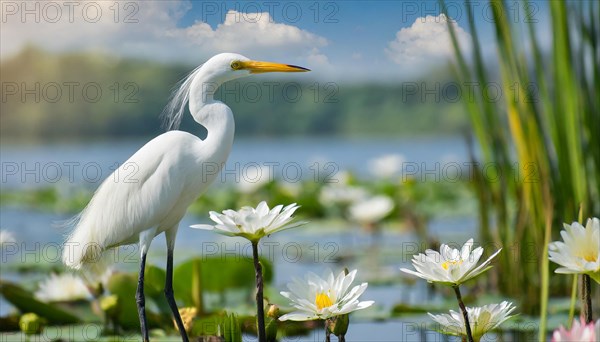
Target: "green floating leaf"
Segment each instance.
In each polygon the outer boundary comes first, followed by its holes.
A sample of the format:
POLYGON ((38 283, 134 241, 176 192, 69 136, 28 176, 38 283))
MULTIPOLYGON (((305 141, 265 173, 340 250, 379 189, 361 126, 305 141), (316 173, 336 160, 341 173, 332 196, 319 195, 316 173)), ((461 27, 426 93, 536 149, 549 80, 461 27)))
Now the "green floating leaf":
POLYGON ((137 285, 137 276, 133 274, 121 273, 117 273, 112 275, 107 284, 107 290, 112 294, 117 296, 120 307, 119 313, 117 319, 117 323, 124 328, 134 329, 139 327, 139 323, 136 303, 135 301, 135 297, 137 285))
POLYGON ((194 320, 191 330, 191 336, 195 337, 200 336, 218 336, 220 332, 219 329, 220 318, 216 315, 213 315, 205 317, 200 317, 194 320))
MULTIPOLYGON (((137 288, 138 275, 135 273, 117 273, 112 275, 107 284, 107 288, 110 293, 117 296, 120 308, 117 321, 120 327, 127 329, 140 329, 139 321, 135 297, 137 288)), ((145 281, 146 307, 146 312, 148 323, 150 327, 158 327, 163 320, 153 312, 148 309, 148 302, 153 301, 164 314, 160 301, 164 299, 164 295, 159 298, 159 294, 156 290, 156 285, 146 284, 145 281)), ((145 272, 150 275, 148 284, 153 282, 159 277, 160 272, 154 266, 148 265, 145 272)), ((172 313, 168 310, 168 314, 172 313)))
POLYGON ((307 336, 312 330, 322 328, 323 326, 323 321, 319 320, 315 320, 313 321, 289 321, 281 322, 279 329, 280 338, 287 337, 292 337, 307 336))
POLYGON ((42 302, 34 298, 33 294, 15 284, 0 280, 0 292, 4 298, 20 311, 25 313, 27 312, 34 313, 41 317, 45 318, 50 324, 71 324, 80 322, 79 318, 65 311, 54 305, 42 302))
POLYGON ((430 312, 448 311, 445 308, 436 306, 424 305, 411 305, 403 303, 395 304, 392 310, 392 316, 414 315, 415 314, 424 314, 430 312))
MULTIPOLYGON (((9 316, 0 317, 0 332, 16 331, 19 330, 19 322, 20 316, 17 314, 13 314, 9 316)), ((0 337, 0 340, 2 340, 2 337, 0 337)))
MULTIPOLYGON (((191 259, 177 266, 174 271, 174 286, 175 296, 187 306, 197 307, 202 301, 199 293, 204 293, 209 292, 222 294, 229 290, 243 290, 252 291, 255 287, 255 273, 252 259, 247 257, 229 255, 226 257, 204 257, 191 259)), ((272 263, 264 258, 260 258, 263 270, 263 278, 266 285, 272 282, 272 263)))
POLYGON ((147 265, 145 272, 145 283, 144 281, 145 289, 145 294, 147 297, 152 299, 157 306, 161 314, 169 316, 173 313, 172 312, 169 306, 164 293, 164 289, 166 278, 166 271, 156 266, 152 265, 147 265))

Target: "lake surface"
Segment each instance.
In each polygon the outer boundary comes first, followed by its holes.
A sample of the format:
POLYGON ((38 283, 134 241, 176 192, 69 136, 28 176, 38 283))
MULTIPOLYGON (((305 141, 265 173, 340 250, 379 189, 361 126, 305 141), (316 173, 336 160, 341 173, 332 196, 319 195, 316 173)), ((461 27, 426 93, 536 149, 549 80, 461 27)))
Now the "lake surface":
MULTIPOLYGON (((328 163, 335 165, 334 176, 344 170, 350 170, 362 177, 370 177, 368 166, 370 160, 389 154, 401 154, 406 163, 414 163, 425 170, 435 169, 436 163, 463 162, 468 159, 465 144, 458 138, 414 139, 314 139, 236 139, 226 169, 240 172, 250 164, 273 167, 276 178, 285 177, 283 171, 287 165, 299 165, 302 170, 302 178, 314 177, 315 170, 330 171, 322 167, 328 163)), ((312 226, 305 229, 288 231, 264 240, 262 253, 274 262, 274 285, 282 291, 293 276, 301 276, 308 271, 320 273, 327 268, 337 269, 347 264, 359 268, 359 282, 379 277, 392 278, 400 277, 399 267, 408 267, 409 259, 400 256, 414 246, 415 237, 408 233, 389 229, 376 241, 356 227, 350 225, 345 229, 330 229, 312 226), (358 260, 346 257, 347 250, 358 251, 364 256, 358 260)), ((0 150, 2 169, 2 188, 15 190, 48 186, 71 187, 87 186, 93 189, 119 165, 144 144, 144 140, 71 144, 57 144, 30 146, 1 145, 0 150)), ((25 252, 52 262, 60 262, 60 247, 65 232, 52 225, 69 216, 9 207, 0 207, 0 227, 14 232, 20 244, 21 253, 9 256, 4 261, 19 262, 25 252)), ((189 225, 205 220, 188 214, 181 223, 177 241, 176 263, 193 255, 225 254, 233 258, 235 254, 249 255, 249 245, 243 240, 227 238, 209 232, 190 229, 189 225)), ((348 341, 395 341, 442 340, 439 334, 430 333, 424 338, 414 325, 426 322, 398 319, 377 323, 361 320, 358 314, 355 322, 350 325, 348 341)), ((370 285, 362 298, 376 301, 375 312, 388 312, 395 303, 422 303, 428 299, 424 282, 417 282, 416 286, 397 282, 392 285, 370 285)), ((450 236, 462 239, 475 230, 475 220, 468 218, 454 220, 432 221, 429 229, 439 237, 450 236)), ((166 252, 162 235, 153 242, 149 255, 149 262, 163 266, 166 252)), ((311 336, 295 340, 319 341, 324 339, 322 331, 315 331, 311 336)), ((137 261, 119 266, 130 271, 137 271, 137 261)), ((0 299, 0 315, 6 314, 11 307, 0 299)), ((17 280, 19 275, 3 272, 3 278, 17 280)), ((130 248, 122 253, 137 256, 137 250, 130 248)))
MULTIPOLYGON (((230 174, 250 172, 257 166, 272 170, 275 178, 306 179, 316 175, 336 177, 342 170, 350 170, 362 176, 368 176, 368 162, 383 155, 400 154, 406 165, 416 168, 415 172, 439 169, 439 164, 454 162, 462 163, 467 160, 467 150, 464 142, 461 138, 441 137, 439 138, 383 139, 325 139, 321 138, 301 139, 236 139, 225 169, 225 175, 216 181, 231 181, 235 177, 230 174), (296 171, 298 167, 302 170, 299 176, 296 171)), ((71 144, 56 144, 25 146, 2 144, 0 148, 0 160, 2 168, 2 176, 1 183, 3 188, 12 188, 46 186, 59 183, 68 184, 86 183, 91 187, 95 187, 142 146, 147 141, 130 141, 102 142, 71 144)))

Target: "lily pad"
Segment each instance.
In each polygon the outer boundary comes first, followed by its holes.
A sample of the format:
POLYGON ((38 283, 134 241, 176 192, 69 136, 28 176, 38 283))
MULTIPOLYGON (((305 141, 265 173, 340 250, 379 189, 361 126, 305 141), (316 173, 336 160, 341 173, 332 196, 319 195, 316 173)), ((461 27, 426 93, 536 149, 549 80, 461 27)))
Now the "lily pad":
MULTIPOLYGON (((194 258, 183 263, 176 267, 174 271, 174 286, 175 296, 184 303, 185 306, 192 306, 196 307, 203 301, 202 297, 208 293, 219 294, 224 294, 229 291, 242 290, 250 292, 255 288, 255 272, 252 259, 247 257, 237 256, 226 257, 212 257, 194 258)), ((270 261, 261 258, 261 262, 263 269, 263 278, 265 285, 269 284, 272 280, 272 265, 270 261)), ((203 308, 199 308, 201 312, 203 308)))
POLYGON ((15 284, 0 280, 0 292, 4 298, 20 311, 23 312, 32 312, 46 319, 51 324, 71 324, 80 322, 79 318, 61 309, 57 306, 39 301, 34 297, 32 293, 15 284))
POLYGON ((420 314, 425 314, 429 312, 446 312, 448 309, 438 306, 430 305, 424 304, 426 305, 415 305, 400 303, 395 305, 392 309, 392 316, 402 316, 420 314))
MULTIPOLYGON (((108 282, 107 287, 108 291, 113 294, 118 296, 120 305, 120 314, 118 315, 117 322, 121 328, 128 329, 140 329, 139 321, 135 296, 136 295, 138 275, 134 273, 117 273, 112 275, 108 282)), ((146 312, 148 323, 150 327, 159 327, 163 321, 157 314, 149 309, 151 303, 156 304, 160 309, 161 305, 156 302, 158 298, 149 294, 157 294, 152 290, 154 285, 146 285, 145 291, 150 290, 146 295, 146 312)), ((147 270, 151 269, 154 266, 148 266, 147 270)))

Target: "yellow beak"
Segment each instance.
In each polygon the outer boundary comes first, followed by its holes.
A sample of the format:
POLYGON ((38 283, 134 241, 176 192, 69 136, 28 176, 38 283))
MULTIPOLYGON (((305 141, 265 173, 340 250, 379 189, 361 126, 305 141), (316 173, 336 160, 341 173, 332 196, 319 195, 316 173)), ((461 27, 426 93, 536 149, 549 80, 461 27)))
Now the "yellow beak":
POLYGON ((239 69, 244 69, 249 71, 254 74, 258 73, 277 72, 306 72, 311 70, 309 69, 298 66, 285 64, 261 61, 255 61, 251 60, 249 61, 240 61, 239 64, 240 64, 239 69))

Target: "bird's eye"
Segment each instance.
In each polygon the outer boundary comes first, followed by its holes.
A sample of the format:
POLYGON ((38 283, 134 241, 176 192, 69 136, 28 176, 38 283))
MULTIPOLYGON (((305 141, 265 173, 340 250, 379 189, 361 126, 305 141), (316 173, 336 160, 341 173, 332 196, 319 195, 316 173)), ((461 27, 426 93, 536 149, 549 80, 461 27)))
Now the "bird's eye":
POLYGON ((233 61, 231 64, 231 68, 235 70, 237 70, 241 68, 241 63, 238 61, 233 61))

